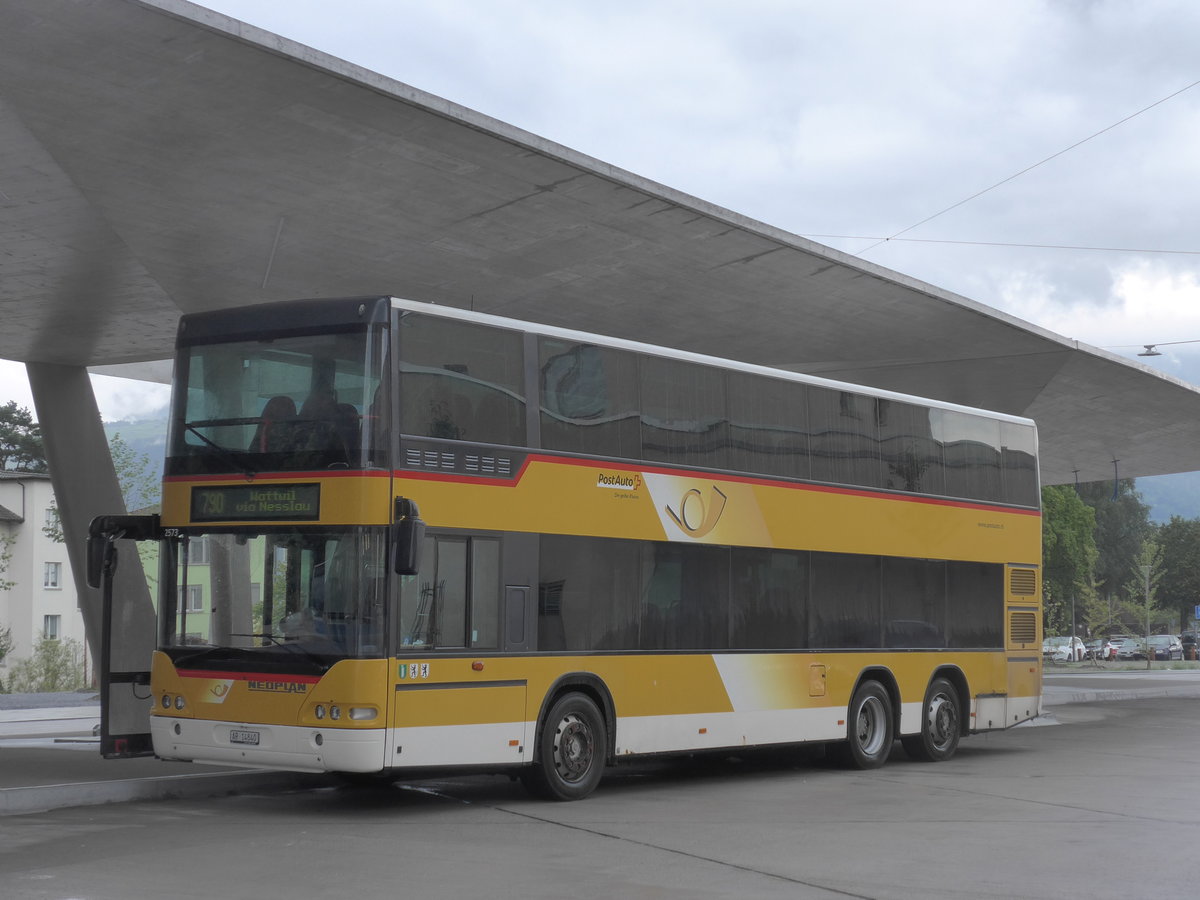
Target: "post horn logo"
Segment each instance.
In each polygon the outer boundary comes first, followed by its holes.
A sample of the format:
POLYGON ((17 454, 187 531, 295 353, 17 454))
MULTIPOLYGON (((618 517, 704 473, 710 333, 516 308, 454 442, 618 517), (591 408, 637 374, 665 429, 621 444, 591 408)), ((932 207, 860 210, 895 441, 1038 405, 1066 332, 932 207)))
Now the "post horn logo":
POLYGON ((692 488, 685 492, 678 503, 678 513, 669 506, 664 507, 665 511, 678 526, 682 530, 691 537, 700 538, 710 533, 715 527, 725 507, 727 496, 713 484, 710 488, 707 502, 699 489, 692 488))

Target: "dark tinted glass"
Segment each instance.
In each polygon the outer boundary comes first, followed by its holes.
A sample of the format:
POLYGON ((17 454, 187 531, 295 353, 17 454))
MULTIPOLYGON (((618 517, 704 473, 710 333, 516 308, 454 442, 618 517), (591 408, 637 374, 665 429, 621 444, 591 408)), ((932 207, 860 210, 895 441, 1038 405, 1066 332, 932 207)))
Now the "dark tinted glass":
POLYGON ((641 457, 641 445, 638 379, 638 358, 633 354, 618 350, 543 338, 540 342, 541 438, 543 447, 552 450, 636 459, 641 457))
POLYGON ((1037 507, 1040 503, 1036 454, 1036 433, 1033 427, 1016 423, 1002 422, 1001 426, 1002 446, 1002 462, 1004 473, 1004 491, 1007 502, 1019 505, 1037 507))
POLYGON ((764 550, 546 535, 542 539, 540 567, 538 649, 542 651, 593 651, 743 649, 933 649, 951 647, 994 649, 1003 646, 1003 565, 839 554, 764 550))
POLYGON ((728 374, 728 391, 730 466, 735 470, 749 473, 794 478, 807 478, 809 474, 806 387, 801 384, 731 370, 728 374))
POLYGON ((516 332, 418 314, 408 314, 400 318, 401 383, 400 388, 401 431, 407 434, 426 437, 508 445, 525 444, 525 411, 522 336, 516 332))
POLYGON ((876 418, 876 403, 874 398, 825 388, 809 387, 810 453, 813 479, 841 484, 874 487, 882 486, 876 418))
POLYGON ((884 604, 884 644, 890 648, 940 648, 946 646, 946 565, 942 561, 884 557, 883 562, 884 604))
POLYGON ((807 552, 732 548, 731 555, 730 647, 760 649, 805 648, 808 643, 807 629, 808 556, 807 552))
POLYGON ((642 650, 728 648, 729 552, 727 548, 663 543, 648 543, 647 574, 643 581, 641 645, 642 650))
POLYGON ((877 648, 881 646, 880 571, 880 557, 843 554, 813 553, 811 562, 810 645, 814 648, 877 648))
POLYGON ((935 418, 943 447, 946 476, 946 492, 948 496, 989 501, 1003 501, 1000 447, 1000 421, 954 411, 940 410, 935 418))
POLYGON ((947 567, 947 617, 948 641, 951 646, 970 648, 1003 648, 1003 583, 1004 569, 1003 565, 966 562, 948 562, 947 567))
POLYGON ((642 416, 642 451, 645 459, 684 466, 727 468, 729 464, 728 432, 726 414, 724 370, 652 356, 641 358, 642 416))
POLYGON ((545 535, 541 541, 539 591, 538 648, 543 651, 570 650, 574 651, 638 649, 639 641, 639 600, 641 596, 642 542, 545 535))
POLYGON ((878 403, 878 422, 884 487, 902 491, 935 494, 943 494, 946 489, 941 445, 934 437, 930 409, 882 399, 878 403))

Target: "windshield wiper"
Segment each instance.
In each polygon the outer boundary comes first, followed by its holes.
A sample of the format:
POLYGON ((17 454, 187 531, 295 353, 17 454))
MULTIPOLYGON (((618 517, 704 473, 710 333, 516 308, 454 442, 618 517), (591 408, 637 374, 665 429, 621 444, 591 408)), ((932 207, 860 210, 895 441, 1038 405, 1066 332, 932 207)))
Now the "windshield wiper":
POLYGON ((199 426, 223 423, 227 420, 201 420, 196 422, 188 422, 184 424, 185 428, 194 434, 203 442, 217 452, 222 459, 250 479, 260 470, 249 465, 244 458, 239 458, 230 450, 217 443, 200 431, 199 426))
POLYGON ((285 642, 271 633, 230 633, 230 637, 242 637, 259 638, 270 642, 275 645, 284 646, 285 642))

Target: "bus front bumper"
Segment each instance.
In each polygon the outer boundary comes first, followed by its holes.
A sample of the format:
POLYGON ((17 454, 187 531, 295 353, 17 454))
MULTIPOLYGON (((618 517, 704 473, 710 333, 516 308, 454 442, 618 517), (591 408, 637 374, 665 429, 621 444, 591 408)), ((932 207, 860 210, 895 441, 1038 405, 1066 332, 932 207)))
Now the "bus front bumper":
POLYGON ((163 759, 182 760, 208 764, 307 772, 378 772, 384 768, 386 733, 384 729, 347 729, 238 723, 233 721, 203 720, 155 715, 151 719, 151 734, 155 755, 163 759))

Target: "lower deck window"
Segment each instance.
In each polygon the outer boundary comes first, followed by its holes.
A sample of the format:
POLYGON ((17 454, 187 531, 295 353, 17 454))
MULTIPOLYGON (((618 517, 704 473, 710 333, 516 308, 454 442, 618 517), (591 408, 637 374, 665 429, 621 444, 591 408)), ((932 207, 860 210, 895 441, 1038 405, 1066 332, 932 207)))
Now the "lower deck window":
POLYGON ((542 537, 537 649, 545 651, 780 649, 920 649, 943 648, 986 649, 1003 647, 1003 565, 995 564, 559 536, 542 537))

